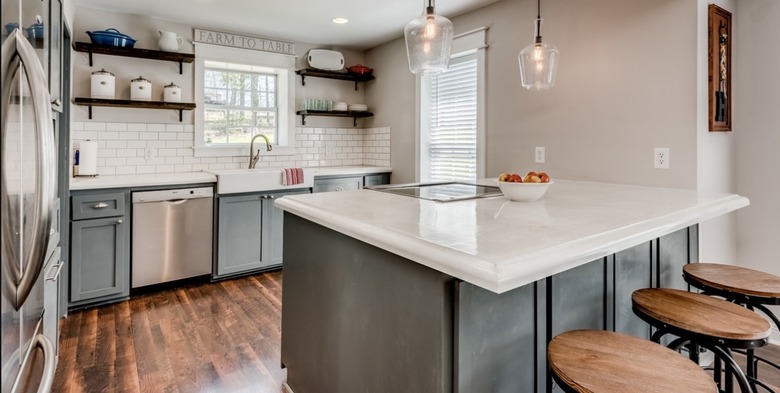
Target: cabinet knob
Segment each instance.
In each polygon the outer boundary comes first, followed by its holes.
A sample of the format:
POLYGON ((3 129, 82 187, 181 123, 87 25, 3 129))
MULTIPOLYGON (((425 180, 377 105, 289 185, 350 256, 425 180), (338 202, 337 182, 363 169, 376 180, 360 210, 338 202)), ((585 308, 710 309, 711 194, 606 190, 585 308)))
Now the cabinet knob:
POLYGON ((62 103, 60 99, 55 99, 50 103, 54 106, 62 106, 62 103))
POLYGON ((273 195, 269 195, 268 197, 269 199, 273 199, 276 197, 273 195))
POLYGON ((123 220, 121 219, 117 220, 116 223, 117 225, 122 224, 123 224, 123 220))
POLYGON ((94 209, 101 209, 105 208, 109 206, 107 203, 101 202, 91 206, 94 209))

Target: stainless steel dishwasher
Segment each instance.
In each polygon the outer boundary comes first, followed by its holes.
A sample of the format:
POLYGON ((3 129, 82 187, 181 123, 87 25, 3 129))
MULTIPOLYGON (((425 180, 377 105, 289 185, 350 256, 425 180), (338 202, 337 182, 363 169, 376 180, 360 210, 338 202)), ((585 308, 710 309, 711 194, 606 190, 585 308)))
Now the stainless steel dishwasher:
POLYGON ((133 209, 132 214, 132 288, 140 287, 197 276, 211 274, 212 264, 213 188, 191 188, 158 191, 136 192, 132 194, 133 209))

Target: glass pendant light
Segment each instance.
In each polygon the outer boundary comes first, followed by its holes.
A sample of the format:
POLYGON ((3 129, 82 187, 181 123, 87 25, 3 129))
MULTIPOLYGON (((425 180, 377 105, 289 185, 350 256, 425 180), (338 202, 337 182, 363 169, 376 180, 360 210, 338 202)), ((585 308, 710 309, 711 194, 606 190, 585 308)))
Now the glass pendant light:
POLYGON ((537 7, 537 18, 535 22, 535 39, 534 43, 523 49, 518 55, 522 86, 529 90, 543 90, 551 88, 555 84, 555 80, 559 55, 559 51, 555 46, 542 42, 541 29, 542 19, 540 15, 540 0, 538 0, 537 7))
POLYGON ((434 13, 433 0, 428 0, 428 4, 421 16, 409 22, 405 27, 404 32, 410 71, 415 74, 422 75, 437 74, 445 71, 448 67, 450 57, 453 34, 453 24, 446 18, 434 13))

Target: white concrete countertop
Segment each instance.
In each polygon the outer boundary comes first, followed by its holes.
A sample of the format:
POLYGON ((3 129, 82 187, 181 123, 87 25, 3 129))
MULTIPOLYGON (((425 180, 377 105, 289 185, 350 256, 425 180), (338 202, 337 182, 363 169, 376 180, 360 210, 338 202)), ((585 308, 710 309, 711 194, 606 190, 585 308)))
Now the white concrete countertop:
MULTIPOLYGON (((201 183, 216 183, 218 177, 214 173, 204 171, 200 172, 192 172, 157 174, 119 175, 109 176, 85 177, 70 178, 70 190, 79 190, 113 188, 175 185, 201 183)), ((392 172, 392 168, 388 167, 364 166, 344 166, 342 167, 322 167, 310 168, 312 173, 317 176, 356 175, 374 173, 392 172)))
POLYGON ((148 174, 124 175, 115 175, 91 177, 82 177, 70 178, 70 190, 103 189, 129 187, 156 186, 178 185, 183 184, 206 183, 212 183, 216 182, 217 178, 215 174, 204 172, 186 172, 182 173, 148 174))
POLYGON ((512 202, 502 196, 490 198, 442 203, 371 190, 364 190, 289 196, 276 200, 276 205, 288 212, 434 269, 497 293, 501 293, 572 268, 748 205, 750 200, 739 195, 704 193, 688 190, 560 180, 556 180, 544 197, 537 202, 512 202))

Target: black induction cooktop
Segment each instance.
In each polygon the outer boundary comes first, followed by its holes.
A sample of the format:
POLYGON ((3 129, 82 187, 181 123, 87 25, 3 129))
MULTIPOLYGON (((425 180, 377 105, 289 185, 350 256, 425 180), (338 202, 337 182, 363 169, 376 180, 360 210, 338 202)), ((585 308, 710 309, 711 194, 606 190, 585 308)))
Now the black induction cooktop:
POLYGON ((385 192, 439 202, 449 202, 498 196, 503 195, 498 187, 473 184, 461 182, 440 182, 438 183, 426 183, 382 186, 372 187, 371 189, 377 191, 385 192))

